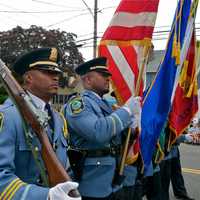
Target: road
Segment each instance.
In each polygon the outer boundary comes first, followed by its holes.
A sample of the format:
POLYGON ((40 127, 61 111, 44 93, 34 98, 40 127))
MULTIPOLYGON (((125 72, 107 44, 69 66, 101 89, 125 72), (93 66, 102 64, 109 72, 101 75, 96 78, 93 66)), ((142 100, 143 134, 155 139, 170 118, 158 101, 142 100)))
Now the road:
MULTIPOLYGON (((193 145, 185 144, 181 144, 179 150, 180 148, 181 160, 182 167, 185 183, 188 193, 191 197, 195 198, 195 200, 200 200, 200 145, 193 145)), ((170 200, 176 200, 176 199, 173 195, 172 189, 170 187, 170 196, 171 194, 170 200)))

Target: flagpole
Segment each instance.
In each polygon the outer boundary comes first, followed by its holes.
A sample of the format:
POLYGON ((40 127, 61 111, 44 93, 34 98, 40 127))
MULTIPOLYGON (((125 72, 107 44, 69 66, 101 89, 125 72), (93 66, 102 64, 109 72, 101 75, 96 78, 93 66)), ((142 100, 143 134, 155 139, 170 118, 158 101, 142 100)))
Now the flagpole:
MULTIPOLYGON (((149 45, 145 45, 144 48, 143 53, 144 57, 141 68, 140 67, 138 78, 136 83, 136 87, 135 94, 133 95, 138 96, 139 94, 141 81, 143 76, 145 66, 146 66, 148 58, 149 52, 149 45)), ((123 173, 126 159, 127 155, 128 149, 130 138, 131 132, 131 128, 129 128, 128 131, 126 138, 126 139, 123 152, 122 153, 122 157, 120 165, 119 174, 121 176, 123 176, 123 173)), ((134 133, 139 134, 140 132, 139 128, 137 126, 134 133)))
POLYGON ((200 41, 198 42, 197 43, 197 57, 196 61, 197 71, 197 77, 199 75, 200 69, 200 41))
POLYGON ((98 0, 94 0, 94 26, 93 41, 93 58, 96 58, 97 50, 97 16, 98 4, 98 0))

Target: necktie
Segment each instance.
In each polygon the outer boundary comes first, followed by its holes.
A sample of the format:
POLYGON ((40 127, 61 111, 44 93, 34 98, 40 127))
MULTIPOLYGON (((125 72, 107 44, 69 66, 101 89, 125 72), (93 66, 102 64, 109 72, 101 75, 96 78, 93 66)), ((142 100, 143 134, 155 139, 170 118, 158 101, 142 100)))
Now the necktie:
POLYGON ((50 105, 50 104, 47 103, 45 106, 45 109, 48 113, 49 118, 48 123, 51 129, 53 130, 54 128, 53 115, 50 105))

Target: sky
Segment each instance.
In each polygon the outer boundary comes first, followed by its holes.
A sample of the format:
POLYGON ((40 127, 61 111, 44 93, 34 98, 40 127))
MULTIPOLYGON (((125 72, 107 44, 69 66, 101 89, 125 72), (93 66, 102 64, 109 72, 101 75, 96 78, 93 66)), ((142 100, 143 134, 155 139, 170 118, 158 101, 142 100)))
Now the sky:
MULTIPOLYGON (((93 55, 93 49, 92 47, 93 43, 92 39, 93 35, 93 26, 94 20, 93 15, 94 0, 24 0, 11 0, 7 1, 3 0, 0 0, 0 31, 6 31, 12 29, 18 25, 24 28, 28 28, 32 25, 42 26, 43 28, 50 29, 59 29, 63 31, 76 33, 77 37, 76 40, 78 44, 82 44, 82 47, 79 49, 83 56, 86 60, 91 59, 93 55)), ((176 7, 177 3, 177 0, 160 0, 156 22, 153 37, 153 42, 155 50, 160 49, 165 49, 166 44, 168 35, 168 32, 164 32, 158 33, 158 31, 169 31, 170 29, 176 7)), ((119 4, 120 0, 98 0, 98 18, 97 35, 99 39, 100 39, 107 27, 112 17, 115 10, 119 4)), ((200 39, 200 11, 197 12, 196 23, 198 39, 200 39)), ((198 10, 200 10, 200 6, 198 6, 198 10)))

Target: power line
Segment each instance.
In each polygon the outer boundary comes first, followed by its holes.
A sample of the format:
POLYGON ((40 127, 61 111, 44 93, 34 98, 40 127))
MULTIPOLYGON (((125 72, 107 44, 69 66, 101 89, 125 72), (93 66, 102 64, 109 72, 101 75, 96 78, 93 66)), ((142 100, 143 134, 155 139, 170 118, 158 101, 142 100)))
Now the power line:
MULTIPOLYGON (((160 40, 160 38, 158 37, 164 36, 170 33, 170 30, 166 30, 168 31, 157 31, 153 32, 153 37, 156 41, 156 39, 160 40)), ((78 42, 76 43, 88 41, 94 39, 93 37, 88 37, 90 38, 87 38, 75 41, 78 42)), ((200 31, 200 27, 196 27, 195 29, 197 33, 200 31)), ((97 36, 97 38, 103 38, 101 36, 97 36)), ((92 33, 88 34, 85 35, 92 35, 92 33)), ((168 37, 164 38, 162 39, 168 39, 166 38, 168 37)), ((98 32, 101 33, 103 32, 98 32)))
POLYGON ((88 15, 88 13, 81 13, 83 14, 76 15, 69 18, 64 19, 60 21, 54 23, 47 26, 47 28, 49 28, 56 25, 63 23, 67 21, 69 21, 76 18, 84 15, 88 15))
MULTIPOLYGON (((42 11, 33 11, 17 10, 0 10, 0 13, 11 13, 12 15, 12 13, 16 14, 14 13, 21 14, 43 14, 56 13, 60 13, 75 12, 80 12, 84 11, 89 10, 88 8, 86 9, 73 9, 57 10, 50 10, 46 11, 48 10, 42 11)), ((103 8, 97 12, 101 12, 101 10, 107 9, 112 7, 106 7, 104 8, 103 8)), ((92 11, 90 12, 92 15, 93 17, 93 13, 91 13, 92 11)), ((2 4, 3 5, 5 6, 5 5, 6 4, 2 4)), ((6 6, 7 8, 8 7, 10 6, 6 6)), ((1 6, 1 3, 0 4, 1 6)))
POLYGON ((91 35, 94 33, 92 31, 91 33, 83 34, 84 35, 79 35, 78 38, 79 38, 91 35))
MULTIPOLYGON (((153 34, 154 36, 156 33, 156 36, 162 35, 162 32, 164 36, 164 34, 168 34, 170 32, 169 28, 168 30, 154 31, 153 34)), ((87 36, 89 36, 93 34, 93 32, 91 32, 89 33, 81 35, 77 35, 79 36, 76 38, 81 38, 87 36)), ((166 27, 170 28, 170 26, 158 26, 153 29, 156 29, 166 27)), ((197 32, 200 28, 200 27, 197 27, 195 28, 197 32)), ((105 32, 101 31, 99 32, 98 33, 98 34, 102 34, 105 32)), ((196 22, 195 24, 200 24, 200 22, 196 22)), ((84 41, 84 39, 82 39, 79 41, 84 41)), ((86 40, 88 39, 87 37, 86 40)), ((79 42, 78 40, 77 42, 79 42)))
MULTIPOLYGON (((154 41, 161 40, 167 40, 169 38, 167 37, 164 37, 160 38, 155 38, 151 39, 154 41)), ((196 34, 196 36, 200 36, 200 34, 196 34)))
MULTIPOLYGON (((92 38, 89 38, 81 40, 76 41, 77 43, 87 41, 95 39, 94 38, 94 37, 90 37, 92 38)), ((99 38, 103 38, 99 36, 96 37, 98 39, 99 38)))
POLYGON ((115 8, 114 6, 108 6, 110 7, 105 7, 100 9, 100 7, 98 12, 102 13, 103 9, 104 10, 115 8))
POLYGON ((89 45, 87 46, 82 46, 78 48, 89 48, 93 47, 93 45, 89 45))
POLYGON ((66 7, 71 8, 82 9, 79 7, 71 7, 67 5, 58 4, 52 3, 46 1, 38 0, 32 0, 33 2, 42 4, 51 5, 55 7, 55 6, 58 7, 63 7, 61 8, 66 7))
MULTIPOLYGON (((48 10, 42 11, 33 11, 17 10, 0 10, 0 13, 9 13, 13 14, 11 13, 24 14, 43 14, 56 13, 60 13, 75 12, 80 12, 88 10, 89 9, 68 9, 64 10, 52 10, 46 11, 48 10)), ((103 8, 97 12, 101 12, 101 10, 107 9, 112 7, 106 7, 104 8, 103 8)), ((92 14, 93 16, 93 13, 92 14)))
POLYGON ((33 13, 39 14, 37 13, 42 14, 57 13, 62 13, 71 12, 75 12, 86 11, 86 9, 81 9, 83 10, 63 10, 49 11, 26 11, 20 10, 22 11, 11 10, 7 11, 9 10, 0 10, 0 13, 11 13, 26 14, 33 14, 31 13, 35 14, 33 13))
POLYGON ((93 18, 94 16, 94 14, 91 9, 88 5, 84 0, 81 0, 84 4, 89 12, 92 16, 93 18))
MULTIPOLYGON (((20 10, 16 8, 3 3, 0 3, 0 5, 5 7, 10 8, 16 10, 20 10)), ((15 15, 14 21, 18 21, 20 20, 16 20, 16 16, 15 15)), ((23 20, 25 23, 30 24, 30 23, 23 20)), ((37 17, 39 16, 36 16, 32 14, 32 16, 37 17)), ((10 16, 10 18, 11 18, 11 17, 10 16)))
MULTIPOLYGON (((17 20, 17 19, 13 17, 7 16, 6 19, 7 20, 18 22, 20 21, 24 23, 28 24, 30 23, 25 22, 27 21, 21 20, 17 20)), ((1 16, 3 16, 2 13, 1 16)), ((5 18, 5 17, 4 16, 4 18, 5 18)))
MULTIPOLYGON (((84 11, 89 10, 89 5, 87 9, 84 9, 80 7, 70 7, 67 5, 63 5, 49 2, 41 0, 31 0, 36 3, 39 3, 60 7, 64 8, 62 7, 72 8, 71 10, 65 9, 62 10, 36 11, 16 10, 6 10, 0 11, 0 13, 20 14, 41 14, 56 13, 73 12, 84 11)), ((62 23, 69 21, 81 16, 89 14, 84 12, 64 19, 51 24, 46 27, 49 28, 62 23)), ((154 31, 153 36, 153 40, 155 37, 155 40, 168 39, 164 37, 171 31, 169 30, 157 30, 159 31, 154 31)), ((90 35, 94 34, 93 33, 89 33, 87 34, 86 34, 78 36, 78 38, 83 38, 83 39, 79 40, 76 42, 81 42, 88 41, 94 39, 94 37, 90 39, 90 35), (84 38, 85 37, 86 37, 87 36, 89 37, 84 39, 84 38)), ((112 6, 107 6, 109 7, 104 7, 98 10, 98 12, 101 12, 103 10, 114 8, 116 7, 112 6)), ((156 30, 165 28, 170 29, 170 26, 164 25, 165 26, 161 26, 155 27, 156 30)), ((13 9, 17 9, 16 8, 12 8, 12 6, 9 6, 3 3, 0 3, 0 5, 2 5, 13 9)), ((15 18, 17 17, 13 18, 9 16, 6 18, 9 18, 14 21, 20 21, 15 18)), ((198 32, 200 28, 196 28, 196 29, 198 32)), ((30 24, 30 20, 29 22, 25 22, 28 24, 30 24)), ((196 22, 196 24, 200 24, 200 22, 196 22)), ((104 33, 102 32, 98 32, 98 34, 104 33)), ((36 16, 33 15, 33 16, 38 18, 38 15, 36 16)), ((83 0, 82 0, 82 2, 86 2, 83 0)), ((92 12, 90 8, 90 13, 92 12)), ((99 36, 96 38, 100 38, 99 36)))
MULTIPOLYGON (((88 45, 93 43, 93 37, 89 37, 91 38, 88 38, 76 41, 76 43, 81 43, 81 48, 89 47, 88 45)), ((152 41, 156 41, 167 40, 168 38, 168 36, 166 34, 162 34, 164 35, 159 35, 159 37, 157 36, 153 36, 152 41), (167 36, 165 37, 164 37, 165 35, 167 36)), ((98 42, 99 42, 102 37, 101 36, 97 36, 98 42)), ((198 32, 196 32, 196 36, 200 36, 200 33, 198 32)), ((200 32, 200 27, 198 29, 200 32)))

